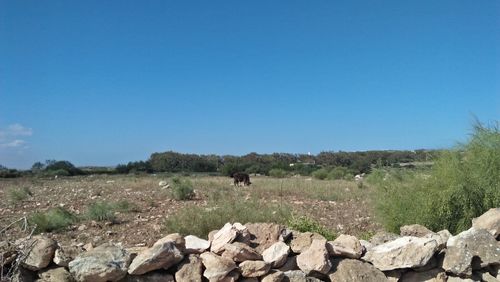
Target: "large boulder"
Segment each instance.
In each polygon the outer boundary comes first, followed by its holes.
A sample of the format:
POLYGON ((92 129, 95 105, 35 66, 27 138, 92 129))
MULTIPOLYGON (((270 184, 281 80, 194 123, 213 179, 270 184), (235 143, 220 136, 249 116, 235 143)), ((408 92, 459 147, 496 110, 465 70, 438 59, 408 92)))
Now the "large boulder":
POLYGON ((63 267, 58 267, 56 268, 46 269, 39 272, 38 276, 39 275, 40 279, 37 280, 37 282, 72 282, 73 280, 70 273, 63 267))
POLYGON ((175 274, 175 280, 178 282, 201 282, 203 273, 203 267, 201 259, 196 255, 192 254, 187 257, 184 260, 178 267, 177 271, 175 274))
POLYGON ((295 253, 301 253, 309 248, 310 245, 312 244, 313 240, 318 239, 326 240, 322 235, 315 233, 309 232, 299 233, 294 231, 293 233, 293 237, 290 243, 291 250, 295 253))
POLYGON ((257 250, 256 251, 262 254, 263 251, 272 245, 280 240, 280 236, 285 228, 281 225, 273 223, 249 223, 245 225, 250 235, 249 245, 257 250))
POLYGON ((211 251, 217 254, 221 254, 224 250, 225 245, 231 243, 235 240, 238 235, 238 229, 235 227, 230 223, 226 223, 220 230, 213 235, 213 239, 211 243, 211 251))
POLYGON ((300 269, 308 275, 315 272, 327 274, 331 267, 331 263, 329 259, 329 254, 326 245, 326 240, 319 239, 315 239, 307 250, 303 252, 297 256, 297 264, 300 269))
POLYGON ((23 249, 30 250, 28 255, 22 263, 23 267, 33 271, 40 270, 47 267, 51 262, 53 258, 55 251, 57 247, 57 243, 53 239, 42 236, 34 236, 32 239, 26 240, 21 243, 23 246, 19 248, 23 249))
POLYGON ((402 236, 406 236, 423 237, 429 234, 435 233, 433 232, 424 226, 417 224, 412 224, 414 225, 409 225, 401 226, 400 229, 400 235, 402 236))
POLYGON ((379 231, 373 236, 371 238, 369 242, 371 245, 371 247, 374 247, 388 242, 393 241, 401 237, 402 236, 400 236, 396 234, 384 231, 379 231))
POLYGON ((210 241, 202 239, 192 235, 189 235, 184 237, 185 241, 185 249, 186 247, 185 253, 188 254, 200 254, 204 252, 208 249, 210 248, 210 241))
POLYGON ((363 260, 370 262, 378 269, 384 271, 403 268, 410 268, 421 267, 427 264, 429 261, 439 249, 439 244, 435 239, 429 238, 422 238, 406 236, 374 247, 367 251, 363 258, 363 260))
POLYGON ((220 281, 226 277, 231 271, 237 267, 234 261, 230 259, 222 257, 210 252, 206 252, 202 254, 201 253, 200 257, 205 268, 206 268, 203 275, 211 281, 220 281))
POLYGON ((263 260, 267 263, 271 264, 273 268, 278 268, 284 265, 287 260, 288 255, 290 252, 290 247, 286 244, 283 242, 276 242, 269 247, 263 251, 263 260))
POLYGON ((337 256, 351 258, 356 259, 360 258, 363 252, 363 248, 360 242, 356 237, 348 235, 341 234, 341 235, 337 237, 334 241, 327 242, 327 246, 330 256, 337 256))
POLYGON ((463 232, 462 232, 456 236, 450 237, 447 243, 447 248, 445 257, 443 263, 443 268, 448 272, 458 276, 471 275, 473 269, 485 267, 489 265, 500 265, 500 242, 495 240, 495 239, 487 230, 483 229, 477 230, 473 228, 463 232), (475 261, 479 265, 473 265, 475 261))
POLYGON ((126 276, 128 267, 131 260, 130 254, 119 245, 109 244, 103 244, 87 252, 82 253, 68 264, 70 272, 77 281, 99 282, 112 281, 118 281, 126 276))
POLYGON ((79 247, 75 246, 59 246, 56 250, 54 256, 53 261, 56 265, 60 266, 67 267, 70 261, 71 261, 81 253, 84 251, 79 247))
POLYGON ((177 248, 178 244, 175 239, 169 240, 163 239, 159 239, 152 247, 145 250, 139 253, 134 259, 130 265, 128 273, 132 275, 138 275, 146 273, 154 270, 161 269, 167 269, 174 265, 178 263, 182 260, 184 256, 182 252, 177 248))
POLYGON ((484 229, 488 231, 493 237, 498 238, 500 235, 500 208, 492 208, 479 217, 472 220, 472 227, 476 229, 484 229))
POLYGON ((354 259, 348 259, 336 258, 332 260, 332 267, 330 272, 328 275, 331 281, 348 282, 352 281, 383 282, 388 281, 384 273, 377 269, 371 264, 354 259))
POLYGON ((241 263, 240 262, 239 268, 243 277, 259 277, 267 274, 271 268, 271 265, 259 260, 248 260, 241 263))
POLYGON ((231 244, 226 244, 224 247, 225 251, 221 256, 229 258, 236 262, 242 262, 248 260, 261 260, 262 256, 253 249, 247 245, 239 242, 235 242, 231 244))
POLYGON ((403 274, 400 281, 407 282, 446 282, 447 280, 447 276, 445 272, 440 268, 435 268, 428 271, 423 272, 409 271, 403 274))

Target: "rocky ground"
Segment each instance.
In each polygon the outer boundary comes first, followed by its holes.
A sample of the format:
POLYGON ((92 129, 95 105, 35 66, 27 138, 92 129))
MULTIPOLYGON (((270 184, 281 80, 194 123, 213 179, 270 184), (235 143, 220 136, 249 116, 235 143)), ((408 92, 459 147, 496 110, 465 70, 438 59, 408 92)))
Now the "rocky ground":
MULTIPOLYGON (((61 243, 88 244, 98 245, 105 242, 121 242, 127 246, 151 246, 157 239, 166 236, 163 221, 180 210, 195 206, 206 205, 208 197, 220 187, 231 187, 231 189, 242 189, 247 196, 255 197, 265 201, 284 202, 291 206, 296 214, 309 216, 333 231, 363 237, 381 228, 374 220, 366 194, 368 190, 359 192, 354 183, 312 180, 307 178, 300 178, 280 180, 263 177, 253 177, 251 187, 232 187, 230 178, 204 176, 191 178, 196 192, 196 197, 188 201, 179 201, 172 199, 168 190, 159 186, 159 182, 164 180, 168 182, 168 177, 160 175, 144 175, 142 176, 91 176, 50 179, 28 178, 0 180, 0 227, 4 227, 22 217, 56 207, 62 207, 78 215, 83 215, 90 204, 100 201, 109 202, 126 201, 133 204, 134 210, 125 212, 116 212, 116 222, 82 220, 60 232, 52 233, 51 237, 61 243), (29 196, 25 199, 16 202, 10 199, 9 190, 25 188, 29 189, 29 196), (335 193, 325 192, 334 190, 335 193), (315 187, 319 187, 316 192, 315 187)), ((14 238, 22 234, 19 224, 14 228, 10 228, 0 236, 14 238)))

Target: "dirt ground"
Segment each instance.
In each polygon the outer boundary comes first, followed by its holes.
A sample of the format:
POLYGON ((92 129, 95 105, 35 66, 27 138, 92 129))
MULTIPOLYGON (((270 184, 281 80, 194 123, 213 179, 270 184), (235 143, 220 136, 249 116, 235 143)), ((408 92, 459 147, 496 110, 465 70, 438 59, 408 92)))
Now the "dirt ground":
MULTIPOLYGON (((163 222, 177 212, 195 205, 206 206, 208 197, 219 187, 224 186, 233 189, 243 189, 248 196, 256 197, 264 201, 285 202, 291 206, 295 214, 311 217, 333 231, 364 237, 382 228, 374 219, 369 201, 370 187, 358 188, 355 182, 314 180, 306 177, 296 177, 284 179, 275 179, 267 177, 252 177, 252 185, 248 187, 234 187, 230 178, 225 177, 205 176, 190 177, 196 192, 195 200, 178 201, 171 198, 168 189, 162 189, 158 183, 163 180, 170 181, 166 175, 144 175, 138 176, 101 175, 97 176, 68 177, 53 179, 25 178, 0 180, 0 229, 25 216, 57 207, 62 207, 78 215, 83 215, 89 205, 98 201, 111 202, 126 200, 137 207, 137 211, 127 212, 116 212, 116 222, 101 222, 89 220, 82 220, 62 231, 49 234, 62 244, 84 244, 91 243, 95 246, 105 242, 121 242, 128 247, 150 245, 167 234, 163 222), (11 201, 8 190, 27 187, 31 195, 22 201, 11 201)), ((20 225, 16 224, 0 235, 0 241, 19 237, 23 235, 20 225)))

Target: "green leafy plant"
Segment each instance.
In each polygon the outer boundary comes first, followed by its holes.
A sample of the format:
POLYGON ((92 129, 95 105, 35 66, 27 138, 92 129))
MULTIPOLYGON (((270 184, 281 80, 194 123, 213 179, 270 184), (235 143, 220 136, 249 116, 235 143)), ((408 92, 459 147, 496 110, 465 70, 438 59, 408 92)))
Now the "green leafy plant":
POLYGON ((172 189, 171 192, 173 198, 177 200, 188 200, 194 197, 194 191, 192 183, 188 180, 175 177, 175 178, 172 179, 171 184, 172 189))
POLYGON ((77 221, 77 217, 73 214, 67 210, 61 207, 57 207, 49 210, 45 212, 39 212, 35 213, 28 217, 28 224, 36 226, 35 233, 59 231, 67 227, 77 221))

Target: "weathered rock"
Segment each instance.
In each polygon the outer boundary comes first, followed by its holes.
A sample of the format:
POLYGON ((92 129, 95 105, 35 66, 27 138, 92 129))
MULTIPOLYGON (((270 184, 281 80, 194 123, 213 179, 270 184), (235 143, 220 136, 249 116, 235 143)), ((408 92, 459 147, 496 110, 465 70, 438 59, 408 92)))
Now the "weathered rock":
POLYGON ((271 265, 266 263, 263 261, 252 260, 248 260, 239 264, 239 268, 241 272, 243 277, 259 277, 267 274, 271 268, 271 265))
POLYGON ((37 280, 38 277, 36 272, 26 269, 21 266, 22 267, 19 267, 17 272, 15 273, 14 274, 12 278, 12 282, 31 282, 37 280))
POLYGON ((447 277, 445 273, 442 269, 438 268, 437 268, 424 272, 420 272, 410 271, 403 274, 400 281, 405 282, 445 282, 447 281, 447 277))
POLYGON ((99 282, 112 281, 117 281, 125 277, 127 273, 127 269, 131 260, 130 254, 124 250, 121 246, 110 244, 103 244, 87 252, 82 253, 69 263, 69 268, 70 272, 77 281, 99 282))
POLYGON ((24 267, 30 270, 40 270, 48 266, 51 262, 53 258, 55 251, 57 247, 57 243, 52 239, 42 236, 35 236, 28 240, 27 240, 22 243, 27 250, 31 250, 26 258, 23 262, 24 267))
POLYGON ((248 260, 261 260, 262 256, 253 249, 247 245, 239 242, 235 242, 231 244, 227 244, 224 246, 225 252, 221 255, 224 257, 229 258, 236 262, 242 262, 248 260))
POLYGON ((279 282, 283 281, 284 277, 284 273, 282 271, 274 270, 276 271, 272 271, 261 279, 261 282, 279 282))
POLYGON ((163 271, 153 271, 145 274, 139 275, 127 275, 123 282, 175 282, 174 277, 170 274, 163 271))
POLYGON ((360 244, 361 244, 363 249, 363 253, 367 251, 373 247, 375 246, 368 241, 364 240, 359 240, 360 244))
MULTIPOLYGON (((237 270, 233 270, 227 274, 220 282, 236 282, 240 278, 240 274, 237 270)), ((213 281, 215 280, 211 280, 209 281, 213 281)))
POLYGON ((389 282, 398 282, 400 279, 402 275, 405 271, 404 269, 395 269, 397 270, 393 270, 384 272, 384 273, 386 277, 389 282))
POLYGON ((341 235, 337 237, 334 241, 327 242, 327 248, 330 256, 337 256, 351 258, 356 259, 360 258, 363 252, 363 248, 359 241, 356 237, 348 235, 341 234, 341 235))
POLYGON ((250 235, 249 245, 254 248, 257 252, 261 253, 275 243, 279 241, 283 230, 286 229, 281 225, 270 223, 251 223, 245 225, 250 235))
POLYGON ((301 253, 309 248, 309 247, 312 243, 314 239, 321 239, 326 240, 324 237, 319 234, 310 232, 299 233, 293 232, 293 237, 290 243, 290 247, 294 253, 301 253))
POLYGON ((303 271, 299 270, 294 270, 292 271, 288 271, 284 272, 284 277, 283 281, 290 282, 321 282, 322 280, 312 277, 307 277, 305 273, 303 271))
POLYGON ((308 249, 297 256, 297 264, 300 269, 308 275, 313 272, 318 272, 323 274, 327 274, 331 267, 331 263, 329 259, 329 254, 326 245, 326 240, 322 239, 314 239, 312 243, 308 249))
POLYGON ((347 282, 354 281, 367 281, 371 282, 388 281, 385 275, 381 271, 377 269, 371 264, 354 259, 347 259, 336 258, 332 260, 332 267, 330 272, 328 275, 331 281, 347 282))
POLYGON ((283 242, 278 241, 273 244, 269 247, 263 251, 263 259, 266 263, 271 264, 273 268, 278 268, 284 265, 287 260, 288 255, 290 252, 290 247, 286 244, 283 242))
POLYGON ((176 264, 182 260, 184 256, 178 248, 176 243, 175 238, 171 238, 172 240, 161 239, 154 244, 153 246, 138 254, 133 260, 128 269, 128 273, 132 275, 138 275, 146 273, 154 270, 161 269, 167 269, 176 264))
POLYGON ((192 235, 184 236, 185 240, 185 249, 186 247, 185 253, 188 254, 200 254, 210 248, 210 241, 205 240, 192 235))
POLYGON ((424 226, 417 224, 412 224, 414 225, 409 225, 401 226, 400 229, 400 235, 403 236, 426 237, 425 236, 429 234, 433 234, 435 232, 433 232, 424 226))
POLYGON ((374 247, 388 242, 393 241, 401 237, 401 236, 398 235, 393 233, 383 231, 379 231, 373 236, 372 237, 369 242, 371 243, 372 247, 374 247))
POLYGON ((40 279, 36 280, 39 282, 69 282, 73 281, 73 280, 69 272, 63 267, 56 267, 58 268, 47 269, 40 271, 39 274, 40 279))
POLYGON ((192 254, 187 257, 184 260, 178 267, 178 269, 175 275, 175 280, 178 282, 201 282, 203 273, 203 267, 201 259, 196 255, 192 254))
POLYGON ((210 252, 206 252, 200 255, 200 257, 202 260, 203 264, 206 268, 203 275, 211 281, 219 281, 223 279, 230 272, 237 267, 234 261, 230 259, 219 256, 210 252))
POLYGON ((214 237, 211 244, 211 251, 217 254, 221 254, 224 250, 225 245, 233 242, 236 238, 238 234, 238 230, 231 224, 230 223, 226 223, 223 228, 218 231, 218 232, 214 234, 214 237))
POLYGON ((277 269, 283 272, 295 270, 299 270, 299 268, 297 264, 297 256, 289 256, 284 265, 277 269))
POLYGON ((445 257, 443 263, 443 267, 447 272, 458 276, 471 275, 473 270, 477 267, 483 268, 489 265, 500 265, 500 242, 496 241, 494 237, 489 232, 484 229, 477 230, 472 228, 453 237, 450 237, 447 243, 447 248, 445 257), (477 257, 478 266, 473 266, 473 257, 477 257))
POLYGON ((209 231, 208 238, 209 242, 212 242, 215 235, 219 230, 214 230, 210 232, 209 231))
POLYGON ((448 240, 452 235, 448 230, 443 230, 436 233, 432 233, 425 236, 423 237, 428 238, 430 238, 435 239, 438 243, 438 245, 440 250, 445 248, 448 240))
POLYGON ((184 253, 186 249, 185 243, 186 245, 185 239, 184 237, 177 233, 172 233, 158 240, 155 244, 161 244, 165 242, 174 242, 175 245, 177 249, 184 253))
POLYGON ((449 276, 447 280, 449 282, 478 282, 472 279, 466 278, 465 278, 450 276, 449 276))
POLYGON ((472 220, 472 227, 476 229, 484 229, 488 231, 493 237, 498 238, 500 235, 500 208, 492 208, 479 217, 472 220))
POLYGON ((495 277, 490 274, 491 273, 485 272, 483 273, 481 273, 481 280, 487 282, 499 282, 500 280, 499 280, 495 277))
POLYGON ((60 266, 67 267, 70 261, 71 261, 81 253, 84 251, 80 248, 76 246, 59 246, 55 251, 53 261, 56 265, 60 266))
POLYGON ((422 238, 406 236, 377 246, 371 249, 363 256, 363 260, 367 261, 371 263, 380 270, 385 271, 402 268, 411 268, 425 266, 427 263, 438 250, 438 243, 433 238, 422 238))

